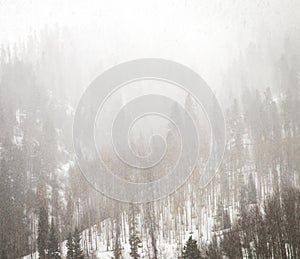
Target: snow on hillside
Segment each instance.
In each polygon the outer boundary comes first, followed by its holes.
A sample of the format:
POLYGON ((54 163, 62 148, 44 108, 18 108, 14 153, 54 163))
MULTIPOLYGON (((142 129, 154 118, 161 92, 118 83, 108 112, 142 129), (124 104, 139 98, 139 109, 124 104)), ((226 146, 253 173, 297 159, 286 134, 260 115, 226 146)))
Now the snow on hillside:
MULTIPOLYGON (((109 259, 113 258, 113 240, 111 237, 112 228, 111 230, 111 219, 106 219, 99 224, 92 227, 81 232, 81 246, 82 248, 90 258, 109 259)), ((178 257, 180 248, 176 244, 175 240, 170 243, 163 239, 162 233, 157 237, 158 243, 158 252, 159 258, 164 259, 173 259, 178 257)), ((122 227, 127 233, 121 240, 122 254, 125 259, 131 259, 130 252, 129 237, 128 233, 129 227, 127 221, 122 227)), ((146 240, 142 240, 142 247, 139 251, 141 258, 149 258, 149 253, 152 253, 148 250, 149 245, 146 240)), ((198 238, 197 234, 197 230, 194 228, 192 232, 186 231, 183 238, 185 243, 192 234, 194 239, 198 238)), ((62 254, 62 258, 66 258, 67 250, 66 241, 62 241, 60 249, 62 254)), ((22 257, 24 259, 38 259, 38 252, 22 257)), ((127 215, 123 215, 125 219, 127 215)), ((122 230, 121 236, 124 234, 122 230)))

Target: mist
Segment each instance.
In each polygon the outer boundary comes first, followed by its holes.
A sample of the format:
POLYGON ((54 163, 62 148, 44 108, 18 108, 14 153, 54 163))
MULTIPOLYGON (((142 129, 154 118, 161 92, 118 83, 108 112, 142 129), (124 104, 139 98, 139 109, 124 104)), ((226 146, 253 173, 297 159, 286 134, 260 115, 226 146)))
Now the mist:
POLYGON ((300 166, 299 162, 300 152, 300 2, 295 0, 251 1, 222 0, 150 1, 70 1, 46 0, 0 1, 0 258, 102 258, 196 259, 203 258, 300 258, 300 166))

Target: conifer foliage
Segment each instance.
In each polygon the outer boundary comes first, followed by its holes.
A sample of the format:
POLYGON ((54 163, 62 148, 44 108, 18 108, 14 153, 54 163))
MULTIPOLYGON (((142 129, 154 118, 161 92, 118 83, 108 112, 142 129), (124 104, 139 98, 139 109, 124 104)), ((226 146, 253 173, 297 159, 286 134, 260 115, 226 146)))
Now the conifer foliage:
POLYGON ((182 255, 182 258, 187 259, 200 259, 202 258, 200 252, 200 251, 197 246, 197 241, 192 238, 192 236, 190 236, 184 247, 182 255))
POLYGON ((70 259, 84 259, 84 254, 81 248, 81 236, 79 231, 78 228, 75 228, 75 230, 73 236, 71 232, 69 233, 66 245, 67 249, 67 258, 70 259))
POLYGON ((73 237, 71 231, 68 236, 67 243, 66 242, 67 252, 67 259, 73 259, 74 252, 73 243, 73 237))
POLYGON ((80 243, 81 239, 81 238, 78 228, 75 228, 74 236, 73 237, 74 253, 74 258, 77 259, 82 259, 84 258, 83 251, 82 251, 80 243))
POLYGON ((56 232, 54 223, 54 219, 52 217, 50 231, 49 235, 48 248, 48 258, 51 259, 59 259, 61 258, 60 253, 59 247, 59 243, 56 232))
POLYGON ((134 205, 131 206, 130 215, 130 236, 129 240, 130 248, 130 256, 135 259, 139 258, 141 257, 138 250, 142 247, 142 243, 139 237, 139 233, 137 229, 138 225, 137 219, 137 215, 138 211, 136 206, 134 205))
POLYGON ((38 232, 38 240, 37 238, 38 246, 39 258, 42 259, 46 259, 48 243, 48 234, 49 230, 48 221, 48 214, 47 210, 43 207, 41 207, 39 213, 38 232))

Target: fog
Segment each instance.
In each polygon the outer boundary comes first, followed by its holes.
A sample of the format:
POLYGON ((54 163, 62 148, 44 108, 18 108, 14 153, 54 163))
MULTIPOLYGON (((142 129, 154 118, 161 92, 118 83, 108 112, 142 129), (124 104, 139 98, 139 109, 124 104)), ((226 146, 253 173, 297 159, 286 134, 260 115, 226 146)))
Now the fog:
MULTIPOLYGON (((91 1, 87 4, 83 1, 23 1, 1 2, 0 15, 0 43, 13 45, 24 44, 32 34, 38 35, 45 30, 61 30, 49 36, 53 44, 58 44, 61 49, 60 56, 61 62, 68 66, 77 66, 80 71, 82 81, 77 85, 73 85, 69 75, 62 75, 68 83, 64 87, 71 88, 70 92, 78 97, 91 81, 101 72, 119 63, 133 59, 148 57, 157 57, 173 60, 184 64, 197 71, 220 96, 229 91, 235 92, 240 86, 236 78, 241 76, 240 66, 244 66, 253 73, 260 72, 264 75, 265 85, 272 83, 269 75, 270 69, 281 56, 285 54, 287 45, 292 55, 298 55, 300 35, 299 1, 230 1, 150 1, 91 1), (251 48, 256 49, 257 54, 262 59, 251 62, 251 48), (230 81, 224 83, 226 76, 230 81)), ((40 51, 44 51, 42 46, 40 51)))
POLYGON ((235 258, 300 258, 300 58, 300 0, 294 0, 226 0, 191 0, 135 1, 23 0, 0 0, 0 258, 46 259, 75 258, 127 259, 132 258, 166 259, 235 258))

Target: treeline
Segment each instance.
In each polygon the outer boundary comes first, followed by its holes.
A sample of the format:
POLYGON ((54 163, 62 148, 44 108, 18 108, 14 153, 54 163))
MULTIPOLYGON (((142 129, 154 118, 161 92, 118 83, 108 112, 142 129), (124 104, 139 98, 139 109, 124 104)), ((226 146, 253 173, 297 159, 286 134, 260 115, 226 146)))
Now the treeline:
MULTIPOLYGON (((64 95, 59 95, 54 90, 60 72, 53 74, 50 63, 54 64, 55 57, 48 54, 54 50, 58 51, 57 45, 53 44, 49 45, 51 37, 46 33, 38 39, 30 39, 23 45, 14 48, 12 47, 0 46, 0 258, 16 258, 33 253, 38 250, 38 236, 40 209, 47 211, 48 218, 54 218, 56 225, 56 232, 59 243, 67 237, 69 231, 73 231, 76 223, 79 219, 73 224, 70 219, 68 210, 73 208, 68 202, 69 186, 67 172, 73 160, 73 156, 71 152, 71 138, 72 114, 68 113, 69 104, 64 95), (36 56, 29 56, 35 48, 36 56), (39 48, 32 46, 38 42, 40 44, 39 48), (51 87, 47 84, 52 81, 51 87)), ((78 177, 74 176, 72 181, 77 181, 78 177)))
POLYGON ((232 225, 228 226, 220 231, 216 231, 211 240, 207 245, 203 242, 201 246, 198 245, 196 240, 192 239, 192 236, 188 239, 183 249, 181 258, 195 259, 208 258, 218 259, 227 258, 287 258, 291 259, 300 257, 300 246, 299 242, 300 234, 300 190, 295 188, 288 188, 281 193, 275 192, 271 197, 267 198, 263 204, 253 204, 245 208, 241 209, 240 213, 235 221, 232 225))
POLYGON ((240 214, 237 219, 231 227, 224 229, 213 237, 212 242, 210 243, 206 252, 208 258, 223 258, 224 255, 228 258, 300 258, 300 246, 299 242, 300 234, 300 189, 290 188, 283 190, 282 194, 276 192, 261 205, 255 204, 246 208, 242 209, 240 214))
MULTIPOLYGON (((241 80, 239 87, 243 89, 241 96, 232 101, 225 113, 228 139, 226 153, 219 173, 205 189, 199 189, 199 178, 201 171, 195 171, 188 183, 170 197, 137 208, 115 202, 102 196, 90 188, 74 164, 71 138, 73 113, 61 87, 69 81, 60 73, 66 69, 61 59, 63 50, 56 36, 62 32, 46 32, 39 37, 30 39, 25 47, 17 50, 2 47, 0 61, 0 246, 1 258, 17 258, 27 254, 34 254, 39 248, 39 237, 51 227, 46 227, 39 234, 41 215, 41 209, 47 212, 48 221, 53 220, 58 244, 68 239, 69 233, 74 233, 76 226, 80 232, 94 225, 101 226, 101 222, 108 217, 111 222, 110 228, 105 229, 105 242, 107 250, 113 250, 115 258, 122 258, 123 243, 130 244, 133 257, 139 255, 140 242, 146 240, 147 247, 143 247, 148 256, 156 259, 162 257, 160 240, 177 245, 177 255, 182 256, 187 232, 197 233, 197 240, 202 256, 210 252, 210 258, 226 254, 229 258, 238 258, 241 254, 250 258, 285 257, 295 258, 299 257, 298 245, 292 242, 299 240, 297 222, 298 213, 293 214, 297 207, 298 191, 288 188, 292 186, 300 187, 300 114, 299 81, 294 59, 283 56, 273 67, 275 83, 263 91, 254 89, 264 89, 265 84, 248 72, 249 67, 242 63, 238 64, 241 80), (208 248, 203 248, 211 238, 208 248), (287 200, 296 201, 289 204, 287 200)), ((88 229, 82 247, 86 256, 90 256, 98 247, 92 242, 93 234, 88 229)), ((255 64, 261 63, 259 50, 252 47, 248 58, 255 58, 255 64)), ((191 100, 186 99, 186 109, 198 115, 191 100)), ((68 75, 79 75, 71 64, 68 75)), ((44 242, 46 251, 49 235, 45 235, 44 242)), ((208 141, 206 134, 201 141, 208 141)), ((104 231, 99 226, 99 232, 104 231)))
MULTIPOLYGON (((37 240, 38 246, 38 254, 40 259, 58 259, 62 258, 61 247, 60 243, 58 239, 57 230, 57 226, 54 222, 53 216, 51 220, 51 224, 49 227, 48 218, 48 213, 46 209, 40 208, 39 214, 38 227, 38 236, 37 240)), ((76 226, 73 234, 71 231, 68 236, 66 244, 67 252, 66 259, 84 259, 84 254, 81 248, 81 234, 76 226)))
MULTIPOLYGON (((0 190, 1 194, 0 203, 0 240, 1 258, 16 258, 27 253, 36 248, 37 217, 40 206, 46 207, 49 198, 46 192, 46 182, 51 184, 53 188, 53 193, 58 191, 58 186, 54 172, 59 159, 57 148, 58 135, 55 130, 54 119, 55 113, 53 104, 46 91, 37 82, 37 78, 34 72, 33 66, 20 60, 15 56, 11 56, 4 62, 5 56, 1 56, 0 69, 1 73, 0 88, 0 145, 1 149, 0 156, 0 190)), ((54 202, 54 198, 50 202, 54 202)))

